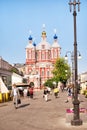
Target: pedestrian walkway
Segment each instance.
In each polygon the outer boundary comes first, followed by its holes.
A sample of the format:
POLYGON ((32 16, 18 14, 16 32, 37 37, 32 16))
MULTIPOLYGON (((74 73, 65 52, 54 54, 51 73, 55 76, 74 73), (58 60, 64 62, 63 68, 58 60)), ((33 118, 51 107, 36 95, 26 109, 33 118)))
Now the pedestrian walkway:
MULTIPOLYGON (((83 122, 83 125, 79 126, 72 126, 69 120, 68 123, 66 119, 67 117, 66 110, 73 107, 72 102, 72 101, 67 102, 69 103, 65 103, 65 101, 67 98, 67 93, 65 92, 60 92, 58 98, 55 98, 53 94, 48 96, 48 102, 45 102, 44 98, 43 100, 43 92, 42 90, 40 91, 36 91, 34 95, 34 99, 32 99, 26 98, 22 99, 22 103, 16 111, 15 107, 14 109, 13 102, 7 102, 3 104, 0 104, 0 130, 74 130, 87 130, 87 121, 83 122)), ((79 98, 81 102, 80 105, 80 107, 85 108, 87 108, 87 98, 86 98, 82 95, 80 95, 79 98)))

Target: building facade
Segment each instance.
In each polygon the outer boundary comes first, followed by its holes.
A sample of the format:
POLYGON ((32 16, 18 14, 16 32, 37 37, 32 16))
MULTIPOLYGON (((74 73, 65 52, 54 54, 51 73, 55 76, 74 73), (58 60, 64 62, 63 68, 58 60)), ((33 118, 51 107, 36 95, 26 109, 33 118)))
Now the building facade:
POLYGON ((87 86, 87 72, 83 72, 85 73, 80 74, 80 84, 82 89, 85 90, 87 86))
POLYGON ((11 84, 11 78, 12 72, 10 71, 12 67, 12 65, 11 65, 1 57, 0 58, 0 76, 5 84, 7 86, 11 84))
POLYGON ((51 45, 48 41, 47 43, 47 37, 46 32, 47 31, 43 30, 41 36, 41 42, 37 44, 37 47, 35 43, 33 43, 33 39, 31 35, 29 36, 28 41, 28 45, 26 47, 26 57, 25 72, 25 77, 27 77, 29 83, 30 82, 34 82, 36 88, 37 87, 41 87, 47 79, 48 79, 52 78, 53 74, 52 76, 52 71, 54 67, 54 62, 55 64, 56 59, 60 57, 61 49, 61 48, 58 43, 58 38, 55 32, 55 34, 54 34, 53 38, 53 42, 51 45))

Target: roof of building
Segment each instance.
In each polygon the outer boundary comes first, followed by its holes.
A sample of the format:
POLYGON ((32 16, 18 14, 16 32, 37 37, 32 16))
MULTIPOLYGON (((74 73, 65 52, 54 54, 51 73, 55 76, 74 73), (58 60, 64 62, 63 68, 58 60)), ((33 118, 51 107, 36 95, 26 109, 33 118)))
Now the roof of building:
POLYGON ((30 48, 30 49, 35 47, 33 45, 29 43, 26 47, 26 48, 30 48))
MULTIPOLYGON (((56 30, 55 33, 53 37, 54 41, 52 45, 47 42, 46 39, 47 35, 46 37, 46 31, 43 30, 42 33, 41 38, 42 36, 42 41, 36 46, 36 43, 33 43, 33 40, 31 39, 33 39, 31 35, 30 35, 28 39, 29 39, 29 44, 25 47, 27 48, 31 48, 29 49, 36 47, 36 49, 39 50, 50 50, 52 48, 60 48, 60 45, 58 43, 58 36, 56 34, 56 30)), ((45 26, 45 25, 44 24, 44 26, 45 26)))
POLYGON ((37 45, 37 50, 41 50, 45 49, 46 50, 50 50, 51 46, 47 41, 43 40, 37 45))
POLYGON ((57 41, 54 41, 51 47, 56 48, 56 47, 60 48, 60 46, 57 41))

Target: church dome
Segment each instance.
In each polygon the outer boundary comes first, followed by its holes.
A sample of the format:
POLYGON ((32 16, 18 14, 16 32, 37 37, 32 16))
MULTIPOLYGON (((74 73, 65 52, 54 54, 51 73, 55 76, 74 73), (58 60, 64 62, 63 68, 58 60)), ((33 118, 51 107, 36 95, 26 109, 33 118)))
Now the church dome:
POLYGON ((33 46, 36 47, 36 43, 34 42, 33 41, 33 46))
POLYGON ((54 48, 59 48, 60 47, 58 43, 58 36, 55 34, 53 37, 54 41, 51 47, 54 48))
POLYGON ((50 50, 51 46, 50 45, 46 40, 47 35, 46 37, 46 31, 42 31, 42 37, 41 35, 42 39, 42 40, 37 46, 37 50, 41 50, 45 49, 46 50, 50 50))
POLYGON ((33 39, 31 35, 30 35, 28 39, 28 40, 32 40, 33 39))
POLYGON ((29 49, 34 48, 32 40, 33 39, 31 35, 30 35, 28 39, 29 41, 28 46, 27 44, 26 48, 31 48, 29 49))
POLYGON ((53 38, 56 40, 58 38, 56 34, 55 34, 53 38))
POLYGON ((46 32, 44 30, 42 33, 42 37, 43 35, 46 36, 46 32))

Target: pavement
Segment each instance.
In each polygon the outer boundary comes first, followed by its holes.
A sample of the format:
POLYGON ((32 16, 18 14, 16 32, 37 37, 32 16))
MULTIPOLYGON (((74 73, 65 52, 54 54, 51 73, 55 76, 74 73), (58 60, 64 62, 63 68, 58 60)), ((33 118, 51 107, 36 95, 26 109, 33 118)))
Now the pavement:
MULTIPOLYGON (((0 103, 0 130, 74 130, 87 130, 87 110, 85 113, 81 113, 81 117, 83 121, 83 124, 79 126, 73 126, 71 125, 71 121, 73 117, 73 114, 67 113, 66 112, 67 109, 72 108, 73 108, 73 105, 71 100, 67 103, 64 102, 67 100, 67 93, 66 91, 62 92, 60 92, 58 98, 55 98, 52 92, 52 95, 49 95, 48 99, 48 103, 47 101, 46 103, 43 97, 43 91, 41 90, 39 91, 35 91, 34 94, 34 99, 26 98, 28 97, 22 98, 21 97, 21 102, 23 102, 19 105, 18 109, 15 109, 12 101, 4 103, 0 103)), ((80 108, 87 108, 87 98, 84 97, 84 95, 79 95, 80 104, 80 108)))

